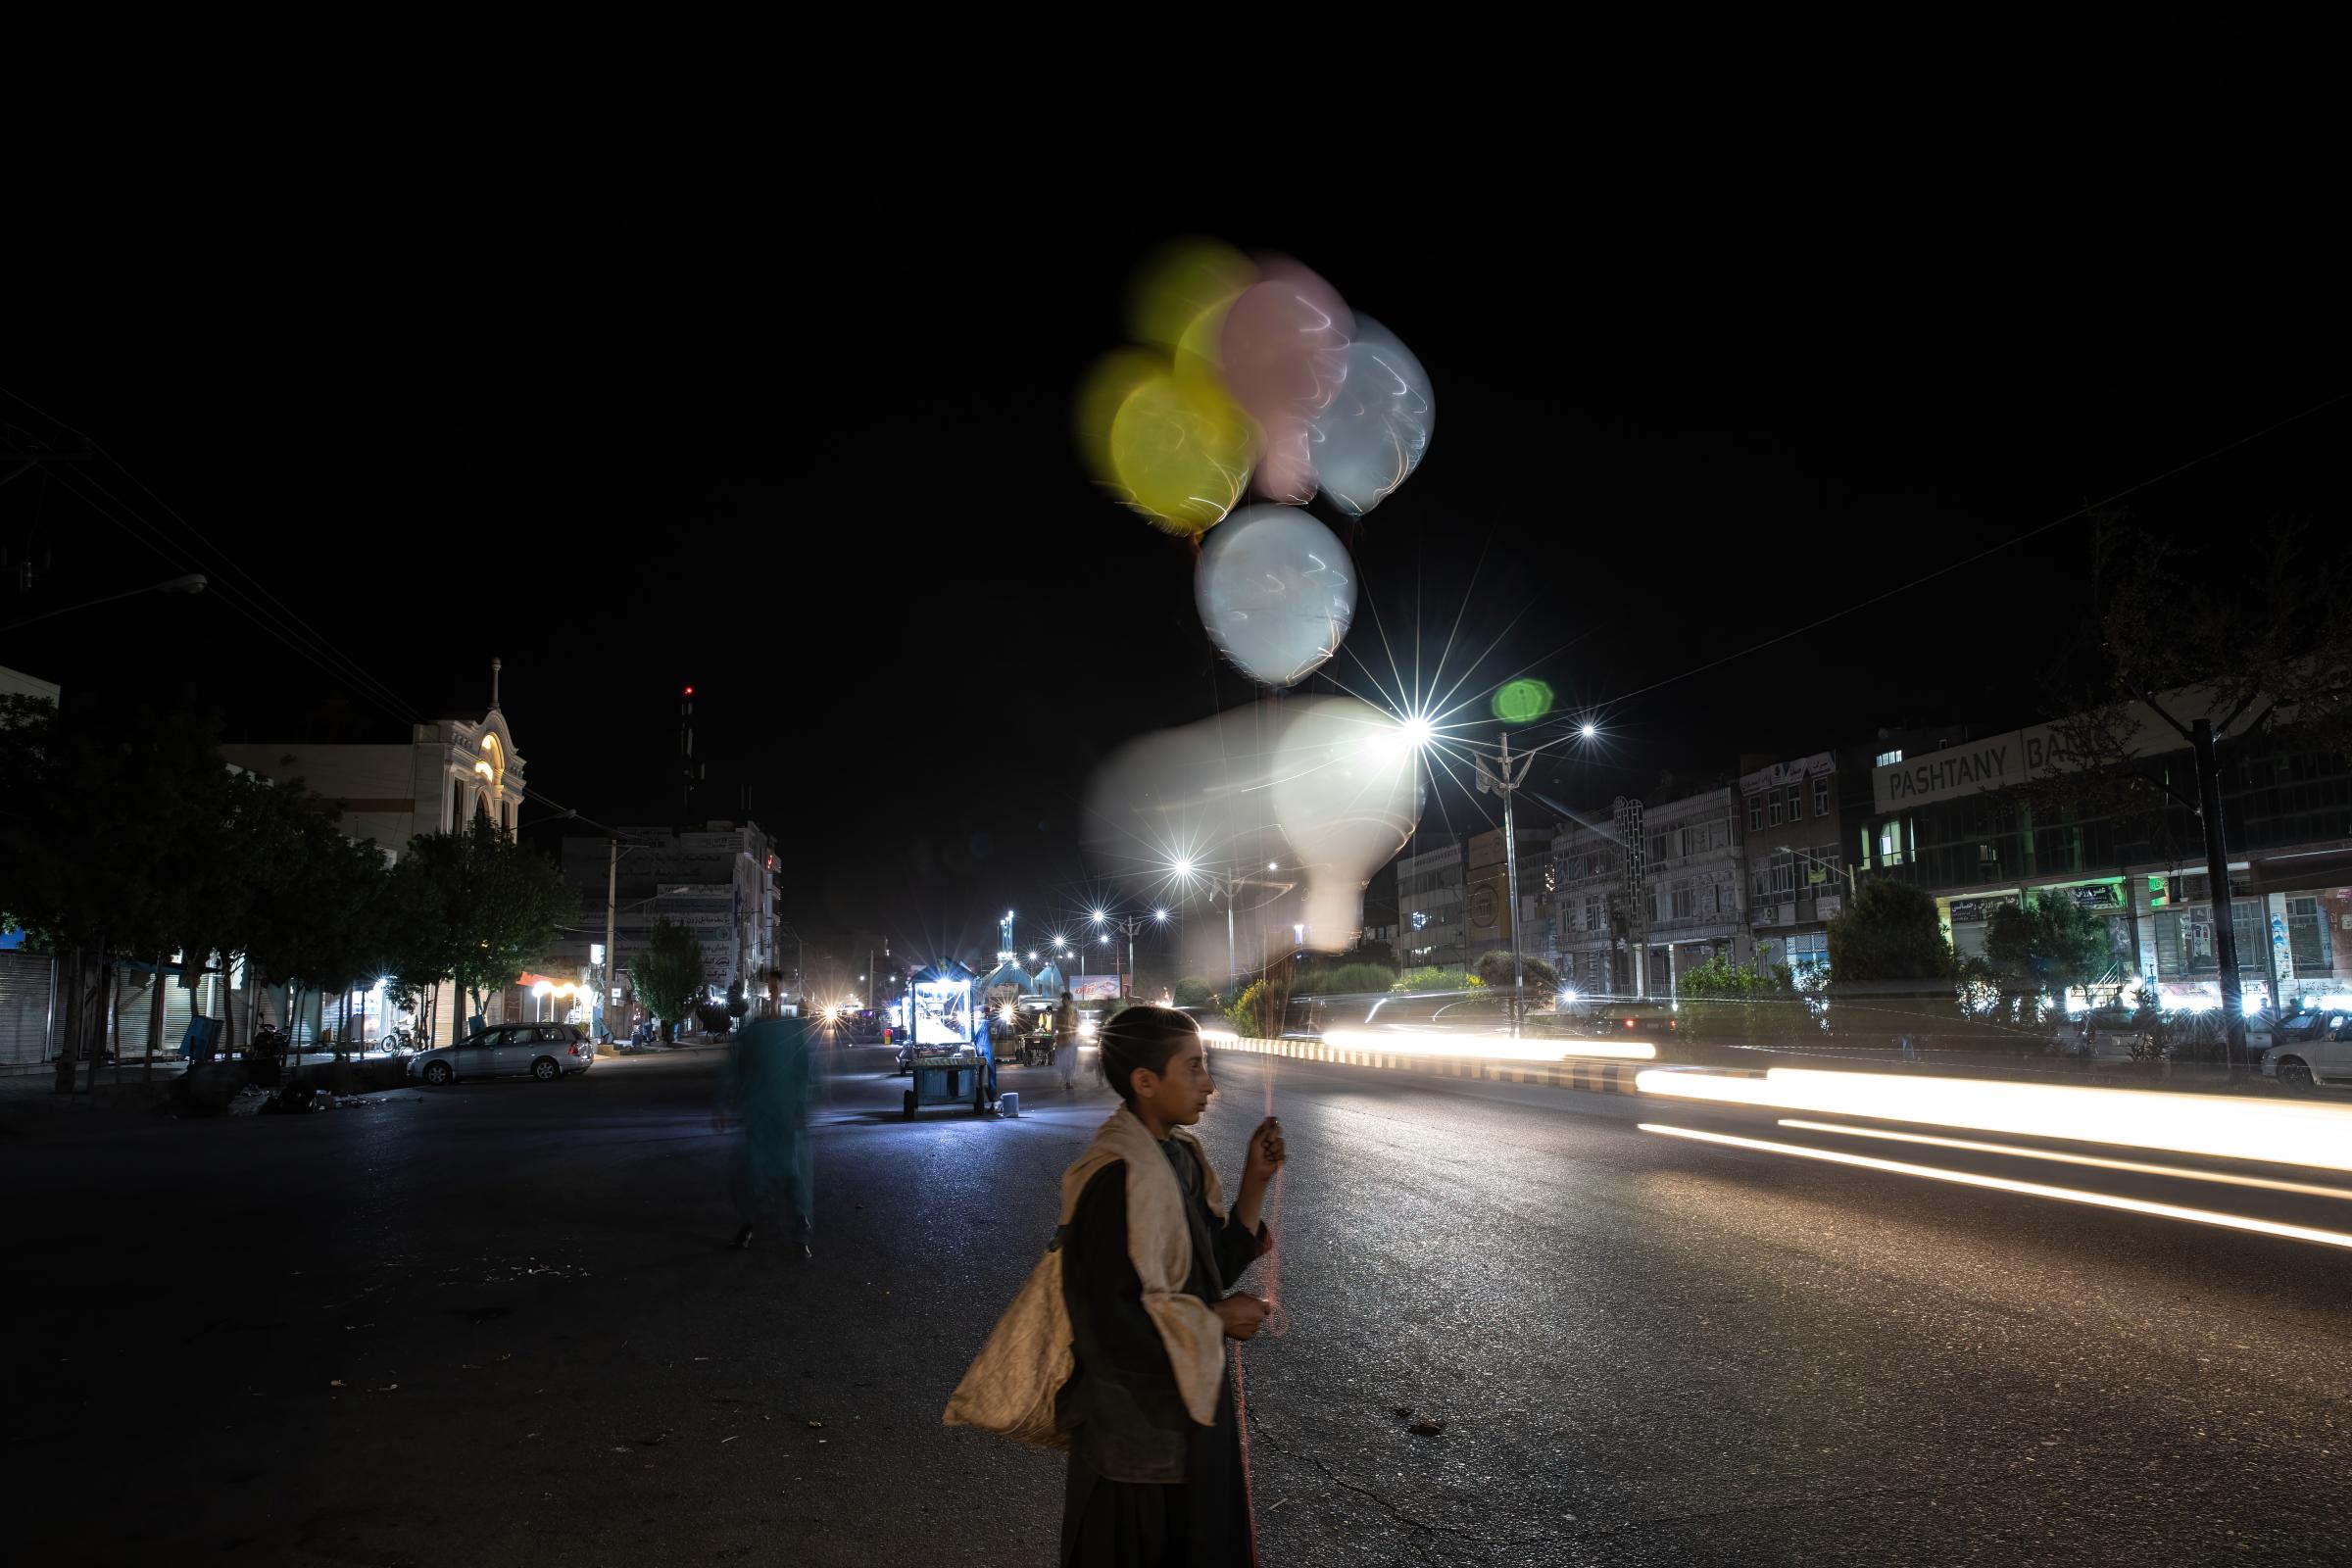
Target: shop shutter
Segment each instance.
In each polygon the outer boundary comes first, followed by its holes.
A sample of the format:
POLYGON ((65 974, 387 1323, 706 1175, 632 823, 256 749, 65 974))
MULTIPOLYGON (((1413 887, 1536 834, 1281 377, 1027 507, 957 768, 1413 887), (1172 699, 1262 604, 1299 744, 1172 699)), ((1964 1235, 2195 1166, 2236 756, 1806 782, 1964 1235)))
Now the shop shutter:
POLYGON ((39 1066, 48 1060, 53 984, 53 960, 49 956, 8 949, 0 952, 0 1069, 39 1066))

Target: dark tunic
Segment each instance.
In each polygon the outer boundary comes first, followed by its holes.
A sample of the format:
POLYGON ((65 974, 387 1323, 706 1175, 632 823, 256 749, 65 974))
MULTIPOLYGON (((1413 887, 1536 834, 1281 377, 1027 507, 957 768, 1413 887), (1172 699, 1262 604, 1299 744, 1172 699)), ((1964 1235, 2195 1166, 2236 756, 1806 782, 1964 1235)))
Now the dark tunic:
MULTIPOLYGON (((1232 1568, 1253 1562, 1250 1509, 1228 1360, 1211 1426, 1195 1423, 1187 1410, 1158 1330, 1142 1304, 1143 1288, 1129 1255, 1125 1163, 1120 1161, 1092 1177, 1062 1239, 1064 1298, 1072 1327, 1075 1371, 1057 1398, 1057 1425, 1071 1440, 1060 1561, 1087 1568, 1201 1565, 1232 1568)), ((1213 1304, 1268 1244, 1263 1225, 1254 1235, 1214 1216, 1207 1203, 1198 1157, 1185 1140, 1161 1143, 1183 1187, 1194 1247, 1187 1292, 1213 1304)))

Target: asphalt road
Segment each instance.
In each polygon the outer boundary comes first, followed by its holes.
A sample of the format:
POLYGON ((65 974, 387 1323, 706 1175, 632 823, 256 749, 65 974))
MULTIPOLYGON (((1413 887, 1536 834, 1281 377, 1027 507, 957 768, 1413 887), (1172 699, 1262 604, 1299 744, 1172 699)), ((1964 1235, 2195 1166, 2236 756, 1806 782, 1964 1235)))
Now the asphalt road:
MULTIPOLYGON (((604 1060, 582 1081, 460 1086, 316 1116, 194 1121, 109 1114, 0 1118, 0 1173, 13 1202, 7 1514, 19 1562, 1043 1564, 1054 1556, 1059 1459, 938 1425, 943 1398, 1052 1231, 1056 1176, 1112 1102, 1099 1087, 1066 1103, 1046 1071, 1004 1073, 1029 1112, 1013 1122, 941 1108, 902 1120, 896 1079, 869 1070, 837 1078, 818 1121, 818 1256, 733 1252, 709 1104, 715 1054, 604 1060)), ((1228 1058, 1203 1135, 1225 1163, 1271 1097, 1289 1131, 1278 1287, 1291 1330, 1246 1351, 1246 1396, 1263 1557, 1269 1564, 2341 1561, 2352 1497, 2352 1252, 1648 1135, 1657 1102, 1228 1058), (1417 1437, 1399 1409, 1446 1423, 1417 1437)))

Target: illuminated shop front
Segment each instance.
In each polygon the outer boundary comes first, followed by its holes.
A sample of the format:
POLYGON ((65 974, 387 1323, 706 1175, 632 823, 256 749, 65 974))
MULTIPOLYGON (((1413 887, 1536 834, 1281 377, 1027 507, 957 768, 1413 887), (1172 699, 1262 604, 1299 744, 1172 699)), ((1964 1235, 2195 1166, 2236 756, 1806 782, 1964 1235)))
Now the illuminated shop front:
POLYGON ((1859 875, 1906 881, 1935 897, 1957 958, 1981 955, 1985 924, 2002 905, 2060 896, 2106 916, 2119 961, 2107 980, 2064 999, 2070 1010, 2153 987, 2162 1008, 2213 1009, 2223 1003, 2218 907, 2228 909, 2245 1009, 2338 1006, 2352 990, 2352 766, 2291 731, 2242 735, 2224 749, 2220 792, 2230 887, 2218 903, 2203 854, 2203 823, 2189 806, 2197 791, 2189 754, 2151 743, 2126 774, 2151 787, 2135 792, 2068 792, 2047 786, 2073 765, 2038 727, 1883 762, 1874 772, 1874 814, 1845 833, 1859 875))

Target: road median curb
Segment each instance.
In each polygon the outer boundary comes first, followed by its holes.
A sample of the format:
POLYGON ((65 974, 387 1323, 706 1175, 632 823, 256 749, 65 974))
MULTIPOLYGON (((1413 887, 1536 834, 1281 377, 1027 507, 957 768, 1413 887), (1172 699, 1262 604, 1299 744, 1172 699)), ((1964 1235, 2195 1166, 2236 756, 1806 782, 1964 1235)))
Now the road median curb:
POLYGON ((1585 1060, 1539 1063, 1448 1055, 1428 1055, 1331 1046, 1320 1042, 1231 1037, 1216 1040, 1216 1048, 1336 1065, 1420 1073, 1432 1076, 1525 1084, 1613 1094, 1637 1094, 1636 1075, 1643 1063, 1585 1060))

